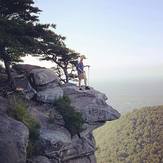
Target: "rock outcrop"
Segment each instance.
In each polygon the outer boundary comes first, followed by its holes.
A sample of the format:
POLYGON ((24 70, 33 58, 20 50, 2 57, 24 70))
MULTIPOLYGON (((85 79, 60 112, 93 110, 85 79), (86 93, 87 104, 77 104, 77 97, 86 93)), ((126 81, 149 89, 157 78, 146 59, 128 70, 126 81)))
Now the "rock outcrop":
MULTIPOLYGON (((93 130, 104 124, 104 122, 114 120, 119 118, 120 114, 110 106, 106 103, 107 97, 102 93, 92 88, 89 90, 79 90, 78 87, 73 84, 66 84, 62 85, 54 72, 51 70, 35 66, 25 65, 15 65, 14 67, 17 73, 25 76, 26 81, 35 92, 33 97, 37 101, 29 101, 29 107, 28 109, 30 113, 41 125, 40 132, 39 145, 41 149, 40 156, 35 156, 31 161, 34 163, 40 162, 41 163, 78 163, 95 163, 96 159, 94 154, 96 149, 96 146, 94 138, 92 134, 93 130), (69 97, 72 105, 76 111, 81 113, 84 120, 83 130, 80 135, 76 135, 72 137, 69 131, 65 127, 65 123, 62 116, 54 109, 53 104, 55 100, 63 96, 64 95, 69 97), (52 116, 54 121, 51 124, 49 121, 49 116, 52 116)), ((16 131, 22 133, 25 129, 19 128, 23 131, 16 131)), ((28 136, 25 133, 24 136, 28 136)), ((26 144, 24 141, 24 147, 26 144)), ((26 140, 26 138, 23 139, 26 140)))
POLYGON ((2 113, 0 113, 0 163, 26 163, 26 150, 28 143, 28 130, 26 126, 19 122, 13 119, 2 113))
POLYGON ((30 78, 33 84, 37 91, 37 100, 42 102, 49 103, 54 103, 54 100, 56 100, 63 96, 63 91, 60 87, 60 82, 57 76, 56 75, 53 71, 49 69, 45 69, 39 68, 40 69, 35 69, 30 72, 30 78))
POLYGON ((106 95, 97 91, 92 88, 88 91, 89 90, 84 90, 82 91, 78 89, 79 88, 74 85, 72 85, 68 84, 63 87, 64 93, 66 95, 71 99, 71 102, 75 109, 83 114, 83 119, 84 117, 85 122, 90 123, 102 122, 114 120, 118 118, 119 118, 120 114, 110 106, 106 103, 107 98, 106 95))
MULTIPOLYGON (((38 101, 46 103, 52 103, 59 98, 63 96, 63 91, 60 86, 61 84, 58 77, 56 75, 52 70, 31 65, 24 65, 18 64, 20 65, 14 65, 15 70, 22 74, 22 73, 25 74, 26 78, 26 82, 25 81, 23 82, 24 84, 19 84, 20 82, 20 78, 17 83, 18 87, 19 87, 23 85, 28 85, 22 87, 25 88, 26 92, 30 91, 32 95, 33 92, 34 92, 38 101), (33 89, 37 91, 35 91, 31 90, 31 86, 30 88, 29 83, 30 81, 30 85, 34 88, 33 89), (28 83, 26 84, 24 83, 28 83)), ((33 94, 32 98, 34 96, 33 94)))
POLYGON ((28 143, 28 135, 29 135, 27 127, 23 124, 7 116, 8 106, 9 108, 8 100, 0 96, 0 163, 25 163, 26 161, 26 150, 28 143))

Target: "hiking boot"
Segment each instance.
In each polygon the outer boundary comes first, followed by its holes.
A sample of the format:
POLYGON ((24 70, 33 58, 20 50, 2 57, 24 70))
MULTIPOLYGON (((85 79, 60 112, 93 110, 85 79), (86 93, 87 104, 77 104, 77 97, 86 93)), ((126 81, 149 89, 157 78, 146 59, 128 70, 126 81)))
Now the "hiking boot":
POLYGON ((86 86, 85 88, 86 90, 90 90, 90 87, 86 86))

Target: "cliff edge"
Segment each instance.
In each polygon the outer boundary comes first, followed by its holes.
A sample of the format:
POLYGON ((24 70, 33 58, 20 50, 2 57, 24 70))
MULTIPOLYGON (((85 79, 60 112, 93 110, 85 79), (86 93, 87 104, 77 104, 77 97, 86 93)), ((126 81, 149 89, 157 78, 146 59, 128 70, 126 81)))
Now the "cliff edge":
POLYGON ((27 121, 20 122, 18 118, 15 120, 7 111, 13 107, 10 103, 9 97, 15 94, 15 91, 9 94, 4 91, 6 89, 4 84, 3 93, 1 88, 0 105, 0 163, 23 163, 27 162, 34 163, 84 163, 96 163, 95 153, 96 149, 96 144, 92 132, 96 128, 103 125, 107 121, 111 121, 119 118, 121 114, 106 103, 107 97, 102 93, 92 88, 89 90, 79 90, 78 87, 73 84, 61 84, 56 74, 52 70, 36 66, 22 64, 13 66, 13 71, 16 87, 26 101, 27 102, 26 109, 30 116, 32 116, 39 124, 39 135, 36 146, 37 146, 37 150, 33 152, 31 157, 28 156, 30 134, 29 136, 29 125, 25 125, 27 121), (82 129, 80 133, 73 135, 66 126, 66 122, 59 109, 54 107, 54 102, 66 96, 71 100, 71 104, 70 104, 74 111, 81 114, 83 120, 82 125, 82 129))

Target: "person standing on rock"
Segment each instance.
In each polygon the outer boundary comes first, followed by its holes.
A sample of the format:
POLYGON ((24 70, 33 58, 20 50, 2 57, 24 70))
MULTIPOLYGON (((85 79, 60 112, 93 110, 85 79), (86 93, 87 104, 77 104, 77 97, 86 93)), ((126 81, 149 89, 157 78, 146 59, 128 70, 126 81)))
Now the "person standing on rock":
POLYGON ((85 59, 86 59, 85 55, 81 55, 83 56, 80 56, 80 61, 77 65, 78 76, 79 80, 79 90, 82 90, 81 86, 81 82, 83 78, 84 79, 85 89, 87 90, 91 89, 87 86, 87 81, 86 74, 84 70, 84 67, 89 67, 87 68, 91 67, 88 65, 84 66, 83 61, 85 59))

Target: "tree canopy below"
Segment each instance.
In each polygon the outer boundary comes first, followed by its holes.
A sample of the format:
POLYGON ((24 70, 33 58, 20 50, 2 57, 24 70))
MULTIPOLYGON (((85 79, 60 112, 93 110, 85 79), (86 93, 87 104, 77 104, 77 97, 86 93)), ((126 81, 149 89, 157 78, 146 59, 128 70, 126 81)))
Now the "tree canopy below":
POLYGON ((147 162, 154 163, 159 163, 163 162, 163 106, 156 107, 149 107, 143 108, 139 110, 134 110, 134 111, 123 116, 119 119, 112 122, 108 122, 107 124, 102 127, 95 130, 94 134, 96 141, 97 149, 96 154, 98 163, 149 163, 147 162))

